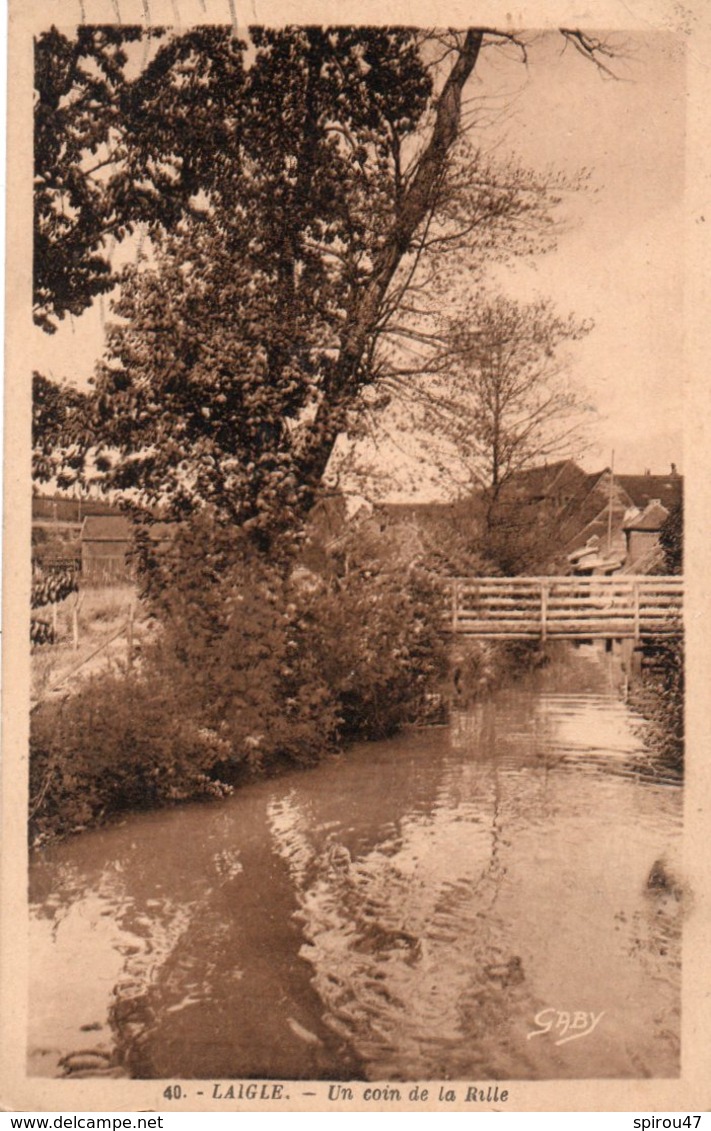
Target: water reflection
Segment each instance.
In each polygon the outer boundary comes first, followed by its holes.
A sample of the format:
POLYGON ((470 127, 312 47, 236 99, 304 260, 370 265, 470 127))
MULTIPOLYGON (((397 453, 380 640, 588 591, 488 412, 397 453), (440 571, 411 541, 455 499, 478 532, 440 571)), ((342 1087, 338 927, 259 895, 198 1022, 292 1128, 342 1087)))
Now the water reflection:
POLYGON ((455 716, 450 727, 412 733, 335 758, 312 770, 253 785, 226 802, 142 816, 39 854, 32 872, 34 1004, 31 1066, 35 1072, 123 1072, 142 1077, 524 1078, 672 1075, 678 1071, 680 928, 684 883, 649 884, 650 870, 661 860, 666 874, 677 877, 682 797, 678 785, 654 777, 653 761, 640 743, 638 721, 609 687, 607 673, 586 668, 587 692, 562 685, 553 672, 455 716), (561 1045, 548 1035, 529 1038, 542 1009, 603 1015, 593 1033, 561 1045), (105 1061, 65 1060, 76 1049, 97 1052, 105 1061))

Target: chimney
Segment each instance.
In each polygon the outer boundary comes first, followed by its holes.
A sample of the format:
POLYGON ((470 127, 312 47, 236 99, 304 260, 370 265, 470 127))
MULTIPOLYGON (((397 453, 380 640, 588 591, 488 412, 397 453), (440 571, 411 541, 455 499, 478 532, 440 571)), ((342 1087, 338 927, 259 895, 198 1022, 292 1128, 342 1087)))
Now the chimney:
POLYGON ((671 473, 670 473, 672 477, 678 477, 678 473, 676 464, 672 462, 671 467, 671 473))

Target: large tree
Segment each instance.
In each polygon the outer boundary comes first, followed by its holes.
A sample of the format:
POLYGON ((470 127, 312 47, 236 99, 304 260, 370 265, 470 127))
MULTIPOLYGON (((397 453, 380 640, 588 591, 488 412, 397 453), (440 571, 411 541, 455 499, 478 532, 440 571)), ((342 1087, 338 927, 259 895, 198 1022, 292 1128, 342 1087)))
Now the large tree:
MULTIPOLYGON (((108 232, 122 236, 138 218, 152 223, 155 262, 128 273, 115 311, 123 320, 112 333, 107 361, 98 376, 92 428, 113 471, 106 482, 134 487, 183 509, 206 500, 255 530, 265 543, 306 513, 349 416, 384 371, 384 339, 417 334, 418 296, 438 286, 444 258, 454 251, 478 264, 502 245, 513 251, 524 230, 547 217, 555 189, 517 168, 497 169, 461 139, 463 91, 485 44, 513 38, 479 28, 435 37, 407 29, 337 28, 254 29, 249 49, 224 28, 199 28, 183 35, 163 35, 129 83, 124 58, 108 126, 74 150, 69 164, 79 184, 86 173, 86 149, 97 149, 111 173, 86 203, 82 198, 67 227, 49 227, 48 246, 38 244, 38 279, 54 255, 71 259, 77 238, 91 270, 77 285, 76 305, 107 282, 95 252, 108 232), (80 223, 83 206, 93 223, 80 223)), ((67 192, 57 176, 40 194, 40 217, 53 213, 67 192)), ((55 282, 54 313, 73 308, 55 282)), ((588 55, 599 46, 576 33, 567 32, 588 55)), ((39 309, 52 309, 52 283, 41 291, 39 309)), ((75 103, 89 82, 81 76, 71 89, 75 103)), ((61 38, 55 53, 66 53, 71 42, 61 38)))
POLYGON ((452 474, 459 487, 483 492, 493 510, 507 484, 521 469, 559 457, 581 441, 587 414, 592 410, 577 388, 570 383, 564 346, 583 337, 593 328, 591 322, 558 315, 549 301, 520 302, 502 295, 491 297, 483 294, 468 303, 462 314, 448 320, 441 351, 432 353, 433 364, 415 379, 405 382, 397 371, 389 377, 394 389, 411 407, 420 430, 447 446, 452 474))

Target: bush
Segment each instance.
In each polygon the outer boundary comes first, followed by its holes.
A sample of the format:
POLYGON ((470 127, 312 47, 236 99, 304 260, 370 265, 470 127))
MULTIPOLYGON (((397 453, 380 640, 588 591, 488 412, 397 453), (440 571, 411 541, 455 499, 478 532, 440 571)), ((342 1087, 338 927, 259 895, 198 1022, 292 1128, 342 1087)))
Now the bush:
POLYGON ((646 742, 659 757, 664 765, 679 773, 683 772, 685 731, 684 720, 685 693, 684 652, 683 636, 668 641, 657 651, 653 671, 645 673, 641 686, 634 695, 635 704, 647 721, 644 737, 646 742))
POLYGON ((181 694, 182 711, 202 726, 216 729, 231 749, 230 766, 258 768, 277 757, 299 763, 311 762, 327 749, 336 733, 337 717, 328 686, 308 653, 298 648, 294 625, 296 610, 290 602, 290 587, 286 576, 231 528, 219 527, 204 515, 182 530, 171 557, 158 562, 147 575, 146 592, 149 606, 160 624, 160 631, 146 661, 146 674, 164 680, 181 694))
POLYGON ((341 734, 349 738, 380 738, 393 733, 402 723, 416 721, 426 710, 427 700, 447 671, 446 649, 441 629, 442 594, 437 584, 425 574, 413 570, 406 576, 372 567, 351 569, 343 576, 321 578, 297 599, 298 617, 296 623, 299 650, 312 657, 325 679, 338 710, 341 734))
POLYGON ((179 700, 167 682, 109 673, 91 679, 65 703, 42 705, 33 717, 30 768, 30 812, 32 833, 64 833, 76 827, 95 823, 105 815, 128 809, 140 809, 195 796, 221 794, 225 789, 210 777, 218 760, 225 755, 219 736, 186 717, 179 700))
POLYGON ((663 569, 670 574, 681 574, 683 569, 683 555, 684 523, 683 508, 680 503, 676 503, 672 508, 660 531, 659 540, 663 553, 664 560, 663 569))

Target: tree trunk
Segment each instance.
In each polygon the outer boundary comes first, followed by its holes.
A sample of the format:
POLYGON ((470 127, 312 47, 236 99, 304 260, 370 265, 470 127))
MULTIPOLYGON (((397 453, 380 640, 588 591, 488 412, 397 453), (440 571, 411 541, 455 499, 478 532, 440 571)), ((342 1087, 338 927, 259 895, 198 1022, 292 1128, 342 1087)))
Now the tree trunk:
POLYGON ((364 351, 375 327, 390 283, 417 230, 435 203, 438 190, 447 167, 448 154, 458 135, 460 123, 462 91, 477 62, 484 34, 482 30, 470 28, 440 95, 431 138, 419 161, 409 186, 403 196, 389 235, 376 259, 368 282, 356 295, 342 335, 338 358, 300 459, 300 470, 311 496, 321 481, 336 441, 344 426, 346 413, 360 387, 359 370, 364 351))

